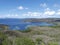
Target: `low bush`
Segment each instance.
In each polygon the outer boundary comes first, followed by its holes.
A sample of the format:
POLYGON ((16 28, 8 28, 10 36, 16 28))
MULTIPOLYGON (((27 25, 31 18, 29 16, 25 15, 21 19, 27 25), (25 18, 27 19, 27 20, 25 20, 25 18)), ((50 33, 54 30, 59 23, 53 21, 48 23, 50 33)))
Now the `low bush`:
POLYGON ((25 30, 19 30, 22 32, 26 33, 32 31, 30 30, 32 29, 28 28, 25 30))
POLYGON ((25 38, 16 38, 15 43, 15 45, 35 45, 35 44, 31 39, 25 38))
POLYGON ((48 42, 48 45, 58 45, 58 43, 56 42, 48 42))
POLYGON ((39 45, 45 45, 42 39, 43 38, 37 38, 36 40, 36 44, 39 45))

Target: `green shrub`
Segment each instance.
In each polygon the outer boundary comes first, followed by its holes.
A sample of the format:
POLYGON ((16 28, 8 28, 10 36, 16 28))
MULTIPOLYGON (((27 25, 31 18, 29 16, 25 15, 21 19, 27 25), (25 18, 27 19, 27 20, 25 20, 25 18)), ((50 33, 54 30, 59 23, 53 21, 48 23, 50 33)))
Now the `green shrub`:
POLYGON ((42 39, 43 38, 37 38, 36 41, 37 45, 45 45, 42 39))
POLYGON ((12 42, 10 40, 6 39, 2 42, 2 45, 12 45, 12 42))
POLYGON ((5 39, 7 37, 4 33, 0 32, 0 39, 5 39))
POLYGON ((25 38, 17 38, 15 41, 15 45, 35 45, 33 41, 31 39, 25 38))
POLYGON ((4 33, 0 32, 0 45, 2 45, 2 43, 7 37, 4 33))
POLYGON ((22 32, 26 33, 32 31, 30 30, 32 29, 28 28, 25 30, 19 30, 22 32))
POLYGON ((60 28, 60 26, 58 25, 54 25, 56 26, 49 26, 52 28, 60 28))
POLYGON ((49 42, 48 45, 58 45, 58 43, 56 42, 49 42))

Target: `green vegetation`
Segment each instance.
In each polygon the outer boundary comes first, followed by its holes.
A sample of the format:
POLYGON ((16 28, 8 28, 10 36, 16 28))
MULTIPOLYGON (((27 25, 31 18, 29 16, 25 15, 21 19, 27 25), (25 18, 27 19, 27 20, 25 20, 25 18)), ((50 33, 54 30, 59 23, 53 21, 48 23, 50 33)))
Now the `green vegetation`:
POLYGON ((7 37, 4 33, 0 32, 0 39, 5 39, 7 37))
POLYGON ((2 45, 12 45, 12 42, 10 40, 6 39, 2 42, 2 45))
POLYGON ((36 41, 37 45, 45 45, 43 42, 42 38, 37 38, 36 41))
POLYGON ((32 31, 30 30, 32 29, 28 28, 25 30, 20 30, 21 32, 26 33, 32 31))
POLYGON ((36 45, 34 43, 31 39, 25 38, 16 38, 15 43, 15 45, 36 45))
POLYGON ((52 41, 47 44, 49 45, 58 45, 58 43, 56 42, 52 42, 52 41))
POLYGON ((17 30, 18 31, 13 30, 15 31, 9 30, 0 30, 0 45, 60 45, 59 41, 60 43, 60 25, 56 25, 54 26, 49 26, 51 27, 45 26, 44 27, 42 26, 43 27, 38 26, 30 27, 25 30, 21 31, 17 30))
POLYGON ((2 45, 2 43, 7 37, 4 33, 0 32, 0 45, 2 45))

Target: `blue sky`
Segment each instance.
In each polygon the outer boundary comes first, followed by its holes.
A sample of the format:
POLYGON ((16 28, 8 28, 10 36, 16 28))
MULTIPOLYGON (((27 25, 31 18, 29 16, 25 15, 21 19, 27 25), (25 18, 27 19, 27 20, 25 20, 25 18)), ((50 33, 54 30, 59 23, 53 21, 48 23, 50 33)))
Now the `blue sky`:
POLYGON ((0 0, 0 18, 60 18, 60 0, 0 0))

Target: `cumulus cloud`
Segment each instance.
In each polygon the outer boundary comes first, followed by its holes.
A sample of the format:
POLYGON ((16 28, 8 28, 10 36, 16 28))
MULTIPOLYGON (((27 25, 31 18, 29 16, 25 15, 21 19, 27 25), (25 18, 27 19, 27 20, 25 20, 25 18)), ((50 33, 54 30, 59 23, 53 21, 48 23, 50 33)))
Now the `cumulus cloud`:
POLYGON ((24 6, 19 6, 18 9, 20 10, 27 9, 29 8, 22 7, 24 6))
POLYGON ((43 14, 48 15, 54 15, 55 13, 55 11, 47 11, 43 14))
POLYGON ((50 9, 51 8, 46 8, 43 14, 44 15, 54 15, 56 12, 55 11, 50 9))
POLYGON ((45 10, 44 15, 54 15, 55 13, 55 11, 46 11, 45 10))
POLYGON ((56 15, 60 15, 60 9, 58 9, 56 15))
POLYGON ((60 15, 60 12, 57 12, 57 15, 60 15))
POLYGON ((19 6, 18 8, 19 10, 23 10, 25 8, 23 6, 19 6))
POLYGON ((47 7, 47 4, 45 3, 41 3, 40 6, 43 7, 47 7))
POLYGON ((43 18, 48 17, 55 17, 59 15, 60 15, 60 9, 59 9, 56 11, 53 10, 49 8, 47 8, 42 12, 36 12, 38 11, 33 12, 29 11, 31 12, 22 13, 21 15, 15 14, 10 14, 6 15, 6 17, 11 18, 30 18, 28 17, 35 18, 41 18, 45 17, 43 18))
POLYGON ((57 13, 56 11, 49 9, 51 8, 47 8, 42 12, 28 12, 22 15, 29 17, 38 17, 36 18, 41 17, 39 18, 44 17, 49 17, 57 15, 55 14, 60 14, 60 13, 57 13))
POLYGON ((28 13, 22 15, 26 16, 40 16, 42 14, 39 12, 26 12, 28 13))
MULTIPOLYGON (((30 11, 31 12, 26 12, 25 14, 25 12, 20 15, 21 14, 15 13, 13 12, 7 15, 2 16, 1 14, 0 18, 28 18, 30 17, 35 18, 33 17, 37 18, 41 18, 45 17, 43 18, 47 17, 51 17, 55 16, 55 17, 59 15, 60 15, 60 9, 56 10, 58 11, 54 10, 53 10, 49 8, 45 8, 43 12, 39 11, 32 12, 30 11)), ((25 8, 23 7, 22 9, 22 6, 20 10, 27 9, 29 8, 25 8)))
POLYGON ((56 10, 59 11, 60 11, 60 9, 56 10))

